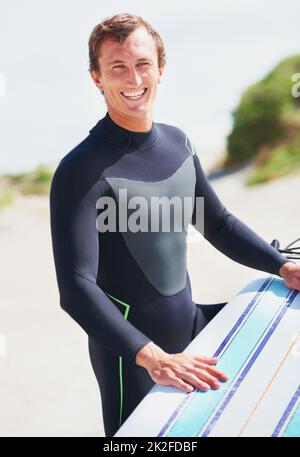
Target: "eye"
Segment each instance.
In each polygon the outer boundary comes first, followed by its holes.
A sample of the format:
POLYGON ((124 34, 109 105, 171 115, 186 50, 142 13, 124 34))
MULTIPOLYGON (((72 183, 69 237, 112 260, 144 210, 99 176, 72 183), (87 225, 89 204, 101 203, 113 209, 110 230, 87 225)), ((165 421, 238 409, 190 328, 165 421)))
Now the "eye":
POLYGON ((149 65, 149 63, 147 62, 142 62, 137 65, 144 66, 149 65))
POLYGON ((120 64, 118 65, 116 65, 111 68, 116 69, 124 68, 124 65, 120 64))

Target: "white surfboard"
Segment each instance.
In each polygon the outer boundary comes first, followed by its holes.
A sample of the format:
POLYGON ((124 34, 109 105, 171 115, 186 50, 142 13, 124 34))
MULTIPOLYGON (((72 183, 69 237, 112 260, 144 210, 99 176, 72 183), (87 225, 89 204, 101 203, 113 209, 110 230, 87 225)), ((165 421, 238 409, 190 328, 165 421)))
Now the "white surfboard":
POLYGON ((194 355, 210 355, 219 357, 217 368, 227 374, 230 379, 218 389, 205 392, 195 390, 189 394, 177 388, 155 385, 116 433, 115 437, 191 437, 222 436, 227 437, 250 436, 275 436, 300 437, 300 293, 287 288, 281 278, 272 275, 262 277, 251 282, 234 297, 197 336, 184 351, 194 355))

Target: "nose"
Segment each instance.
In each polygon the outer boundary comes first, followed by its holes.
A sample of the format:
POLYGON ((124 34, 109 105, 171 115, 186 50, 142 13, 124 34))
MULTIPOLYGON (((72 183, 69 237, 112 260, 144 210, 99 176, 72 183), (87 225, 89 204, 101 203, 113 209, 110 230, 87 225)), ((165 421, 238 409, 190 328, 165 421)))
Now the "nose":
POLYGON ((139 74, 136 69, 137 68, 131 68, 133 69, 129 69, 128 79, 128 83, 134 86, 138 86, 141 84, 142 80, 141 76, 139 74))

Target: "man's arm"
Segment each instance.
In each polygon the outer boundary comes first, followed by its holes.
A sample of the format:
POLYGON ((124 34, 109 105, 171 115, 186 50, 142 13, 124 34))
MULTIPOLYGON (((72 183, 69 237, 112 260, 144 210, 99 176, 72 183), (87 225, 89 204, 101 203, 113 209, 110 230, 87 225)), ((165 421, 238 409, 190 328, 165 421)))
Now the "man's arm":
MULTIPOLYGON (((279 275, 279 270, 288 260, 262 238, 236 217, 227 210, 220 200, 206 177, 199 160, 198 156, 194 154, 194 160, 196 175, 196 185, 195 196, 204 197, 204 231, 203 236, 217 249, 233 260, 239 263, 252 268, 279 275)), ((193 223, 197 220, 193 214, 193 223)), ((200 232, 200 227, 195 226, 200 232)))
POLYGON ((99 196, 99 188, 97 182, 93 177, 88 179, 80 167, 67 164, 67 166, 59 166, 54 175, 51 187, 50 198, 51 233, 57 280, 59 289, 61 306, 86 332, 90 336, 101 343, 116 354, 129 358, 134 362, 137 352, 151 340, 125 319, 119 310, 96 283, 99 251, 96 221, 97 216, 96 201, 99 196))

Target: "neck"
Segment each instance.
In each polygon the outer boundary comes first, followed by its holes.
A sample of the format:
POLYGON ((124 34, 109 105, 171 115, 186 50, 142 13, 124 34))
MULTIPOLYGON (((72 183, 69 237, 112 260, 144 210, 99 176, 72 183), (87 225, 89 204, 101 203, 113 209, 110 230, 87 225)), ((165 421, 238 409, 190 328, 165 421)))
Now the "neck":
POLYGON ((151 112, 140 118, 131 117, 117 113, 108 108, 109 115, 114 122, 125 129, 137 132, 143 132, 151 130, 152 126, 152 114, 151 112))

